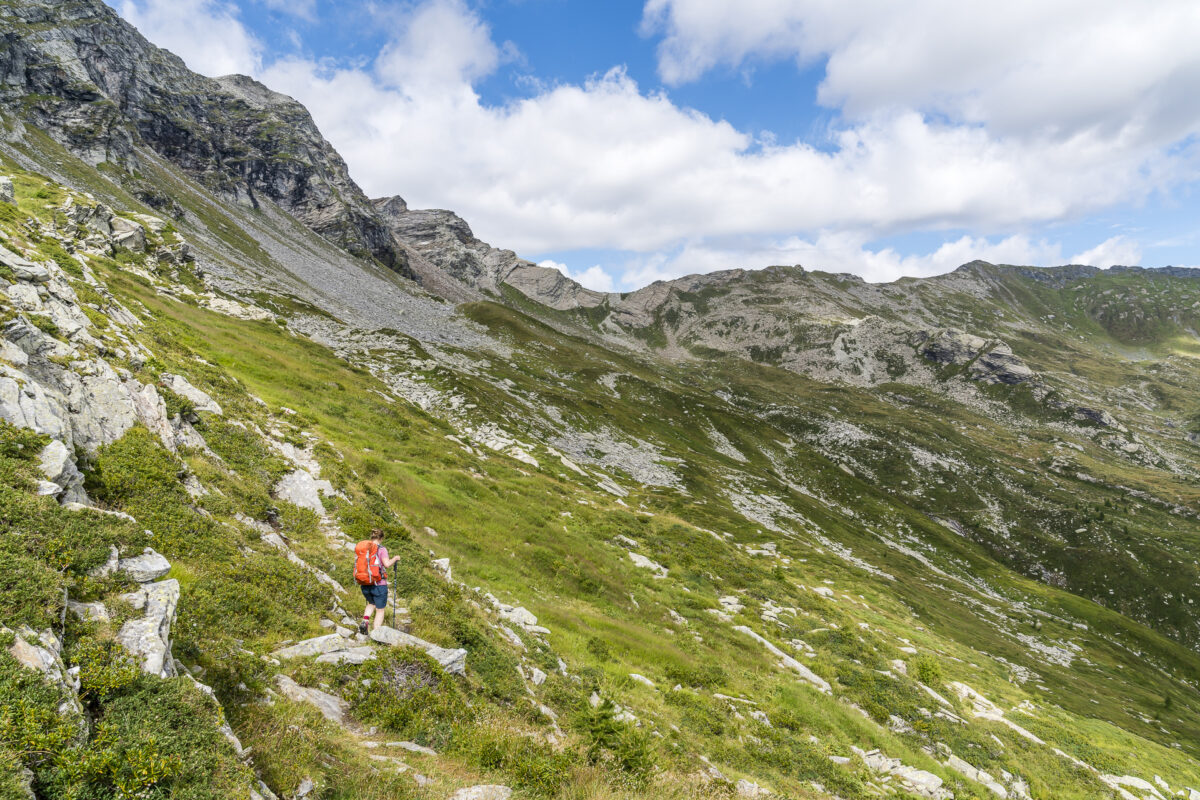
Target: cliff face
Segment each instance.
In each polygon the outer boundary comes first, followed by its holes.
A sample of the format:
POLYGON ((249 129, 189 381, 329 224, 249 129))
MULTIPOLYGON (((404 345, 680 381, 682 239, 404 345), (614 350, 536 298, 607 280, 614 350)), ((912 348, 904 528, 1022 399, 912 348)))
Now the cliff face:
POLYGON ((264 199, 278 205, 322 236, 358 256, 371 257, 402 273, 408 273, 407 257, 360 188, 351 180, 345 162, 322 136, 305 107, 243 75, 210 79, 190 71, 178 57, 153 45, 99 0, 43 0, 0 5, 0 102, 94 165, 106 162, 120 168, 122 178, 140 199, 170 212, 170 201, 153 187, 140 184, 138 148, 145 147, 186 170, 212 190, 254 208, 264 199))

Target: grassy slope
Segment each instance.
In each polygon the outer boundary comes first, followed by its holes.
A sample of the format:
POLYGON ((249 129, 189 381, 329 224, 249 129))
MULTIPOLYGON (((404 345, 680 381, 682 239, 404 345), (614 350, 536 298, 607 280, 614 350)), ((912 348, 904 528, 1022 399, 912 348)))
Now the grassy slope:
MULTIPOLYGON (((465 312, 522 348, 486 380, 458 374, 454 383, 500 420, 529 413, 493 385, 502 376, 569 412, 583 428, 612 427, 659 443, 688 462, 680 468, 688 494, 639 487, 623 503, 580 482, 542 451, 540 470, 496 454, 481 460, 445 440, 451 428, 401 402, 386 402, 378 379, 274 324, 235 321, 165 297, 112 261, 93 265, 123 303, 154 316, 141 338, 158 356, 141 377, 163 368, 181 372, 222 401, 230 417, 315 434, 331 444, 321 457, 327 473, 353 500, 335 510, 351 536, 377 523, 410 536, 400 580, 418 635, 471 648, 471 677, 457 688, 477 704, 474 716, 417 704, 415 736, 437 744, 450 755, 423 768, 445 783, 491 776, 523 786, 526 793, 620 792, 622 769, 594 771, 582 754, 586 725, 575 732, 564 757, 528 743, 517 755, 503 751, 516 729, 545 730, 514 677, 518 654, 425 565, 423 547, 451 557, 458 577, 532 609, 551 631, 549 651, 535 646, 529 657, 551 673, 561 656, 581 683, 551 677, 538 696, 570 722, 587 719, 582 700, 594 687, 633 710, 655 736, 655 763, 677 775, 697 770, 696 755, 707 755, 730 775, 747 774, 790 796, 806 797, 814 779, 848 797, 861 795, 868 776, 861 766, 837 767, 825 757, 873 747, 945 776, 960 797, 984 796, 981 786, 959 781, 920 748, 939 740, 978 766, 1026 775, 1035 797, 1097 797, 1108 792, 1093 777, 995 723, 951 724, 918 711, 935 705, 909 678, 879 675, 896 658, 931 681, 964 680, 1007 709, 1030 700, 1034 714, 1009 713, 1046 740, 1107 772, 1166 776, 1172 785, 1200 783, 1192 753, 1198 742, 1197 658, 1190 651, 1096 604, 1017 576, 994 561, 984 549, 929 520, 928 512, 972 496, 972 475, 920 476, 927 494, 916 497, 899 482, 918 477, 891 452, 856 456, 877 479, 852 478, 808 441, 830 409, 882 434, 990 453, 972 466, 1012 479, 1047 447, 930 396, 926 412, 910 412, 869 393, 827 386, 741 362, 713 363, 700 370, 641 363, 568 339, 497 305, 474 306, 465 312), (838 701, 800 686, 756 645, 707 612, 726 594, 737 594, 746 608, 739 619, 775 641, 801 637, 816 652, 806 663, 837 686, 838 701), (778 520, 785 533, 764 530, 730 508, 723 491, 735 470, 754 490, 782 498, 796 518, 778 520), (1069 668, 1049 666, 1014 639, 1038 615, 1041 641, 1074 640, 1083 655, 1069 668), (612 539, 621 533, 671 571, 664 581, 636 568, 612 539), (855 555, 896 577, 887 581, 848 564, 812 537, 813 531, 853 549, 855 555), (773 723, 769 730, 713 696, 715 692, 756 699, 773 723), (902 533, 951 577, 930 570, 882 541, 902 533), (737 463, 714 449, 701 421, 712 423, 751 460, 737 463), (627 374, 617 399, 597 384, 593 363, 627 374), (759 544, 774 539, 790 564, 747 554, 731 543, 759 544), (782 614, 786 632, 756 614, 767 599, 796 611, 782 614), (898 735, 880 726, 893 713, 910 722, 915 733, 898 735), (739 397, 736 407, 712 396, 718 388, 739 397), (806 588, 825 584, 837 591, 831 600, 806 588), (631 681, 630 671, 649 676, 657 690, 631 681), (1020 685, 1015 664, 1040 676, 1020 685), (911 643, 925 658, 899 650, 911 643)), ((239 681, 259 689, 272 671, 256 658, 238 658, 238 646, 262 654, 281 640, 316 634, 322 603, 306 575, 290 572, 281 558, 269 571, 278 584, 249 606, 231 603, 239 587, 237 546, 266 550, 245 527, 200 524, 175 486, 164 499, 153 485, 124 493, 103 484, 104 473, 130 463, 164 467, 171 460, 136 437, 101 454, 97 495, 179 534, 160 543, 184 586, 177 655, 206 669, 237 729, 256 750, 258 765, 279 789, 289 792, 305 774, 316 775, 324 797, 410 792, 411 784, 347 785, 334 779, 366 764, 340 733, 290 704, 242 707, 239 681)), ((204 433, 235 473, 194 452, 186 460, 206 484, 225 493, 201 502, 219 524, 241 510, 261 519, 271 502, 265 491, 282 467, 253 439, 207 419, 204 433)), ((310 516, 288 512, 282 523, 297 552, 340 577, 349 569, 344 555, 327 550, 310 516)), ((1089 506, 1103 505, 1104 488, 1075 482, 1059 489, 1089 506)), ((1086 456, 1098 465, 1126 469, 1091 446, 1086 456)), ((1148 507, 1149 525, 1174 522, 1148 507)), ((632 756, 614 744, 609 761, 632 756)))

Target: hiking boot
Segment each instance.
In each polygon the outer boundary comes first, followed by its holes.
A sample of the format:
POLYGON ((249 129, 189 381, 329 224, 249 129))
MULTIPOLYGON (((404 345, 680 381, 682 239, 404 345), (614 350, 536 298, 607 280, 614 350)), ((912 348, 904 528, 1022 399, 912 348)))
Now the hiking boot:
POLYGON ((365 637, 368 633, 368 624, 364 621, 360 621, 358 628, 358 632, 365 637))

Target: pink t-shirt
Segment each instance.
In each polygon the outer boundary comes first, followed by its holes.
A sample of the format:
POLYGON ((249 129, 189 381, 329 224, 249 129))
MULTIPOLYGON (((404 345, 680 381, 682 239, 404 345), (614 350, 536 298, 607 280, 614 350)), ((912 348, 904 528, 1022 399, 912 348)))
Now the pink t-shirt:
POLYGON ((378 547, 377 553, 377 557, 379 561, 381 578, 377 585, 387 585, 386 569, 384 565, 389 558, 388 550, 382 545, 378 547))

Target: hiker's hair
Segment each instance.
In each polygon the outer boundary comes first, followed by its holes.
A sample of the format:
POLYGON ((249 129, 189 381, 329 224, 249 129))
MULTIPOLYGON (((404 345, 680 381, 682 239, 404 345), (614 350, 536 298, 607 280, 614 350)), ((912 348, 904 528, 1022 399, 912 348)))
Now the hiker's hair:
POLYGON ((384 532, 378 528, 372 529, 370 539, 382 541, 384 537, 384 532))

